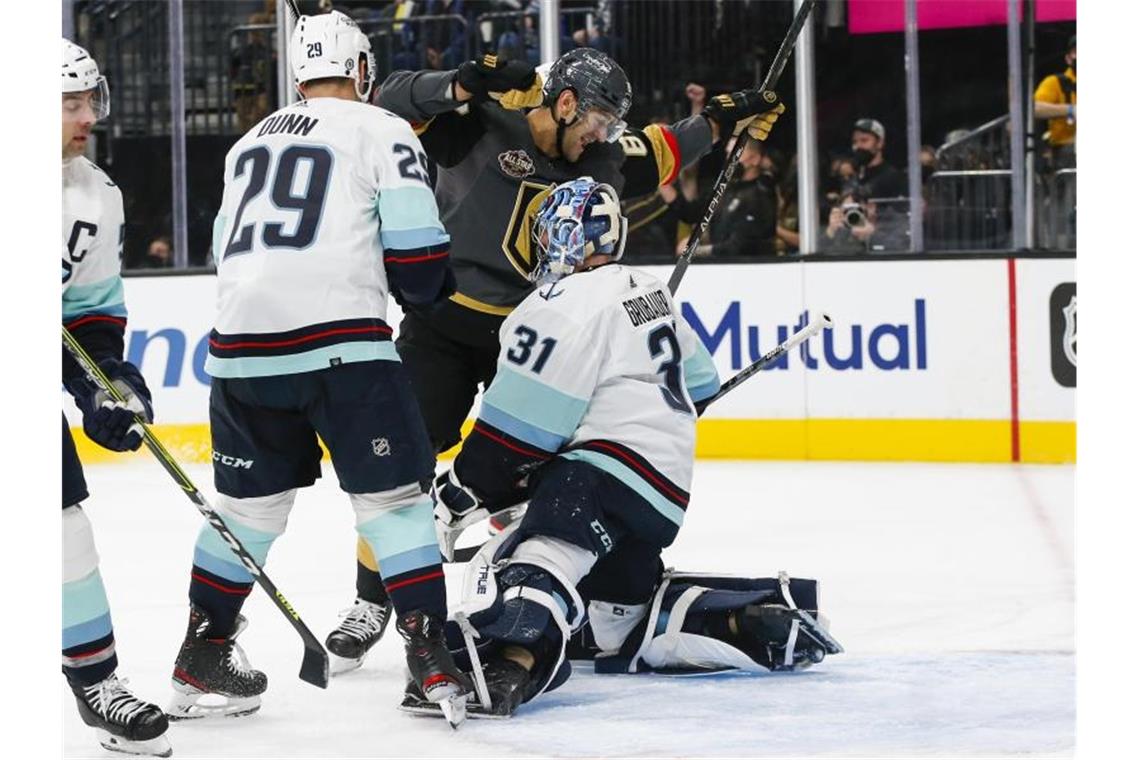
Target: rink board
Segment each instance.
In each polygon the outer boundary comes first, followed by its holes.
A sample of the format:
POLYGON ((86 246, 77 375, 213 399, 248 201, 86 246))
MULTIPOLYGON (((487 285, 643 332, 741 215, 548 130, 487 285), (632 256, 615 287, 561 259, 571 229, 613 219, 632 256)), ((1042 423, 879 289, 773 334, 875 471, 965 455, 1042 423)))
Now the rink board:
MULTIPOLYGON (((683 313, 712 354, 724 381, 823 311, 835 321, 834 329, 813 339, 719 400, 698 422, 698 456, 727 458, 1025 462, 1075 462, 1075 260, 1071 258, 969 258, 947 259, 834 261, 815 259, 759 264, 697 264, 689 269, 679 292, 683 313)), ((208 378, 203 369, 214 306, 213 276, 127 278, 124 282, 128 307, 127 356, 141 367, 154 394, 158 435, 185 461, 209 461, 208 378)), ((76 432, 82 458, 90 463, 114 458, 76 432)), ((73 426, 80 421, 72 403, 64 403, 73 426)), ((646 267, 665 281, 669 267, 646 267)), ((398 306, 390 305, 390 322, 398 326, 398 306)))

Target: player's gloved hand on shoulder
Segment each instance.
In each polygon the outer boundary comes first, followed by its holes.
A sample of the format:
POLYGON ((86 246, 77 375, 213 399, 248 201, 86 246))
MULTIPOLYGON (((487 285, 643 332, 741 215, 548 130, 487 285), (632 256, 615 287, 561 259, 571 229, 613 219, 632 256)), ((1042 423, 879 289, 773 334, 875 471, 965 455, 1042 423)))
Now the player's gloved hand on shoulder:
POLYGON ((757 89, 752 89, 714 96, 702 110, 702 114, 719 128, 717 139, 723 139, 730 135, 737 136, 747 127, 749 136, 760 141, 766 140, 772 127, 779 117, 786 109, 774 91, 761 91, 757 89))
POLYGON ((123 402, 117 402, 84 375, 68 382, 67 387, 83 415, 83 425, 85 433, 91 440, 109 450, 118 451, 136 450, 140 447, 143 437, 142 429, 135 421, 136 413, 149 423, 153 420, 150 392, 140 371, 129 362, 108 358, 99 362, 99 367, 124 398, 123 402))
MULTIPOLYGON (((489 54, 478 59, 461 64, 456 71, 456 82, 477 101, 483 101, 491 97, 493 93, 500 94, 515 90, 519 90, 529 94, 538 81, 534 67, 525 61, 513 60, 505 60, 497 56, 489 54)), ((541 102, 541 90, 539 85, 538 101, 535 105, 541 102)))

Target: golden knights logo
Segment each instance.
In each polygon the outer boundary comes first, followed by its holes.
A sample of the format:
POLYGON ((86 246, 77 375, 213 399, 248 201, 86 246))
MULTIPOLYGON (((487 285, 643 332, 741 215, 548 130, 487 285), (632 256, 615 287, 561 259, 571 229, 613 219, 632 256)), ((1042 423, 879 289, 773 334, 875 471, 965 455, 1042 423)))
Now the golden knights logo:
POLYGON ((1052 292, 1049 303, 1051 368, 1055 382, 1064 387, 1076 387, 1077 314, 1076 285, 1072 282, 1059 284, 1052 292))
POLYGON ((517 149, 503 152, 499 154, 498 159, 501 170, 509 176, 521 179, 533 175, 536 169, 533 159, 529 156, 525 150, 517 149))
POLYGON ((542 203, 556 185, 552 183, 523 180, 520 184, 517 192, 515 204, 502 244, 502 251, 515 269, 522 277, 527 278, 536 265, 532 250, 531 239, 531 223, 542 203))

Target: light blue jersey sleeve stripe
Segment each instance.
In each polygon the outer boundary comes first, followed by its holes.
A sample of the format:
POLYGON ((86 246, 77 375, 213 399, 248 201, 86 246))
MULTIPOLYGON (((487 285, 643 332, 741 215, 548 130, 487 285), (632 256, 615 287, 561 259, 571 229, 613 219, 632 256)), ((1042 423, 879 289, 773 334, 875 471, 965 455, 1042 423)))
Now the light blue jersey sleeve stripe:
POLYGON ((695 401, 701 401, 714 395, 720 389, 720 380, 717 370, 710 354, 702 342, 697 341, 695 352, 682 363, 685 378, 685 382, 691 398, 695 401))
POLYGON ((121 277, 117 275, 98 282, 85 285, 72 285, 63 292, 62 301, 63 320, 68 321, 87 314, 95 313, 123 317, 127 316, 121 277))
POLYGON ((450 237, 440 228, 428 227, 399 230, 390 230, 384 225, 380 231, 381 243, 385 250, 414 250, 449 243, 450 237))
POLYGON ((66 649, 95 641, 112 633, 112 623, 110 613, 108 612, 96 618, 75 625, 65 626, 62 632, 62 648, 66 649))
POLYGON ((438 209, 434 195, 430 188, 422 185, 416 186, 409 186, 381 189, 377 205, 382 230, 413 230, 423 228, 433 228, 443 231, 443 226, 439 218, 438 209))
POLYGON ((568 438, 574 432, 586 411, 589 401, 568 394, 532 378, 523 375, 499 362, 495 378, 484 397, 484 403, 521 422, 563 438, 568 438))
POLYGON ((63 597, 63 627, 67 628, 93 620, 109 613, 109 608, 100 574, 97 568, 86 576, 78 580, 64 583, 62 587, 63 597))
POLYGON ((586 462, 614 476, 641 496, 663 516, 680 527, 684 518, 684 510, 669 501, 630 468, 603 454, 588 450, 576 449, 559 455, 564 458, 586 462))
POLYGON ((567 437, 544 430, 519 419, 508 413, 500 410, 484 399, 479 414, 479 419, 519 440, 530 444, 547 452, 555 452, 565 443, 567 437))
POLYGON ((347 363, 376 360, 401 361, 392 341, 371 341, 367 342, 348 342, 325 347, 302 353, 283 356, 220 358, 208 353, 204 367, 206 372, 213 377, 226 378, 242 378, 304 373, 329 368, 334 360, 342 364, 347 363))

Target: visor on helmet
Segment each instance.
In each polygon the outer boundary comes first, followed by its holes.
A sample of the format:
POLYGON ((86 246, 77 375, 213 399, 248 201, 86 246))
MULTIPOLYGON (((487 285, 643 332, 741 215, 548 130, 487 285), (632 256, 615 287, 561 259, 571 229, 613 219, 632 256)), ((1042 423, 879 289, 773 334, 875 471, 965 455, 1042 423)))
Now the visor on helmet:
POLYGON ((63 118, 75 121, 83 121, 89 110, 93 120, 97 121, 107 117, 110 112, 110 104, 109 89, 105 78, 101 76, 96 80, 95 86, 87 90, 63 93, 62 98, 63 118))

